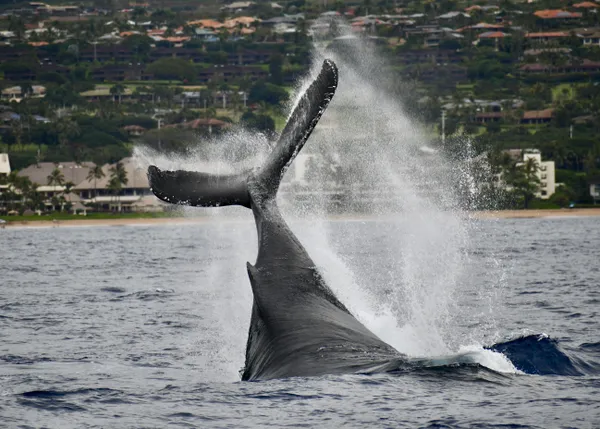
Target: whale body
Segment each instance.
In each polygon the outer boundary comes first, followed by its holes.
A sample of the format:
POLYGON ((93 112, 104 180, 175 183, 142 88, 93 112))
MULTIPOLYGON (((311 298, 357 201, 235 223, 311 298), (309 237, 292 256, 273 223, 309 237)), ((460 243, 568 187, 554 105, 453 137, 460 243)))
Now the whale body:
POLYGON ((159 198, 170 203, 207 207, 230 205, 241 205, 252 210, 256 224, 258 239, 258 256, 254 265, 247 263, 247 269, 254 297, 242 380, 262 380, 285 377, 385 371, 396 368, 406 357, 380 339, 359 322, 329 288, 308 253, 283 219, 276 201, 276 195, 284 173, 307 140, 334 95, 338 81, 338 71, 333 61, 325 60, 319 74, 297 104, 280 137, 265 163, 260 168, 231 175, 221 175, 184 171, 162 171, 153 165, 148 168, 148 175, 152 191, 159 198))

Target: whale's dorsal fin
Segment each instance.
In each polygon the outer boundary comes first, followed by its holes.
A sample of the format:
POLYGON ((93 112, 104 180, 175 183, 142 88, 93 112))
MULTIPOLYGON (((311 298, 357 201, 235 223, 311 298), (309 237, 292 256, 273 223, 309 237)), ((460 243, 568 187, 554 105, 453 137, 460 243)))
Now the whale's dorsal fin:
POLYGON ((205 173, 182 171, 162 171, 153 165, 148 168, 148 177, 152 192, 160 199, 175 204, 210 207, 229 205, 240 205, 251 208, 251 200, 248 189, 248 179, 252 176, 253 182, 258 185, 266 198, 275 197, 284 173, 303 146, 315 127, 334 94, 338 84, 338 73, 335 64, 329 60, 325 60, 318 76, 303 95, 293 111, 277 143, 262 167, 255 173, 249 171, 234 175, 220 175, 205 173))

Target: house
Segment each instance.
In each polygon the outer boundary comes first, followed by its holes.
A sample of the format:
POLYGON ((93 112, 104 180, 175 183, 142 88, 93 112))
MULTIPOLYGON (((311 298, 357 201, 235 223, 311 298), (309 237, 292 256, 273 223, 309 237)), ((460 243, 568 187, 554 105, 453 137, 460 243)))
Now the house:
POLYGON ((522 151, 523 161, 517 164, 519 166, 524 165, 528 160, 533 159, 537 167, 536 174, 540 182, 540 189, 536 194, 536 198, 547 199, 555 193, 556 186, 555 177, 555 165, 554 161, 542 161, 540 150, 534 149, 527 149, 522 151))
POLYGON ((553 41, 559 41, 569 37, 569 33, 561 31, 557 31, 555 32, 543 32, 527 33, 524 37, 531 42, 546 43, 553 41))
POLYGON ((127 100, 132 98, 133 91, 129 87, 125 87, 122 94, 118 95, 111 94, 110 89, 112 88, 109 86, 103 85, 91 90, 85 91, 79 94, 88 101, 111 100, 119 99, 120 101, 127 100))
POLYGON ((554 109, 548 108, 550 109, 546 109, 537 111, 525 111, 521 120, 521 124, 540 124, 547 123, 551 122, 554 114, 554 109))
MULTIPOLYGON (((111 211, 134 211, 139 206, 134 206, 134 203, 139 203, 143 197, 151 195, 150 187, 146 173, 146 169, 137 164, 133 158, 125 158, 120 161, 126 173, 127 183, 121 185, 121 191, 115 192, 108 187, 111 179, 111 169, 115 164, 102 166, 104 177, 97 179, 85 179, 76 185, 72 190, 78 194, 83 204, 93 205, 100 209, 111 211)), ((158 201, 155 205, 159 206, 158 201)))
POLYGON ((538 18, 545 20, 550 20, 566 22, 577 20, 582 17, 582 13, 578 12, 572 12, 561 10, 540 10, 533 13, 538 18))
POLYGON ((472 31, 476 32, 493 31, 501 31, 506 29, 506 26, 502 24, 491 24, 483 22, 473 25, 464 27, 457 30, 459 32, 472 31))
POLYGON ((122 128, 128 135, 133 136, 139 136, 143 134, 147 131, 144 127, 137 125, 127 125, 129 126, 125 126, 122 128))
POLYGON ((582 41, 583 45, 588 47, 595 46, 600 46, 600 29, 596 29, 595 31, 591 32, 579 32, 578 31, 577 36, 582 39, 582 41))
POLYGON ((248 27, 252 26, 255 23, 260 23, 261 21, 259 18, 246 16, 239 17, 233 18, 225 21, 223 25, 227 28, 231 29, 239 26, 248 27))
POLYGON ((466 18, 468 19, 472 17, 467 13, 458 11, 453 11, 442 15, 439 15, 437 18, 441 20, 450 20, 458 18, 466 18))
POLYGON ((498 111, 493 111, 489 112, 481 112, 476 114, 475 117, 475 122, 480 123, 485 123, 498 122, 502 120, 505 115, 504 112, 498 111))
POLYGON ((196 20, 187 22, 187 25, 190 26, 206 28, 217 29, 223 27, 223 24, 217 21, 209 19, 202 19, 200 20, 196 20))
POLYGON ((489 31, 491 32, 487 32, 481 33, 478 37, 479 39, 498 40, 500 40, 510 36, 509 34, 499 31, 489 31))
POLYGON ((588 1, 583 2, 572 5, 573 8, 581 9, 592 10, 599 8, 600 6, 596 3, 588 1))
POLYGON ((0 99, 10 101, 20 102, 25 96, 32 98, 43 98, 46 93, 46 89, 44 86, 36 85, 32 85, 30 88, 32 92, 28 94, 24 94, 21 86, 15 86, 7 88, 1 91, 0 99))

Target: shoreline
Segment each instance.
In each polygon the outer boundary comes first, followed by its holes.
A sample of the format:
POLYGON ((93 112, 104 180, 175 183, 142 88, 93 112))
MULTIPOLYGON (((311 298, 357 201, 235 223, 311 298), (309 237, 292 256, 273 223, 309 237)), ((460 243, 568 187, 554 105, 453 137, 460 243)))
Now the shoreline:
MULTIPOLYGON (((247 220, 240 217, 214 215, 216 216, 176 217, 143 218, 87 219, 47 220, 24 220, 10 221, 0 225, 0 228, 54 227, 119 226, 137 225, 142 226, 172 224, 180 225, 213 222, 243 222, 247 220)), ((521 210, 486 211, 470 212, 465 212, 464 216, 473 219, 483 220, 494 219, 522 219, 579 217, 600 216, 600 207, 598 208, 574 209, 521 210)), ((365 221, 377 219, 373 216, 356 214, 328 215, 331 220, 365 221)))

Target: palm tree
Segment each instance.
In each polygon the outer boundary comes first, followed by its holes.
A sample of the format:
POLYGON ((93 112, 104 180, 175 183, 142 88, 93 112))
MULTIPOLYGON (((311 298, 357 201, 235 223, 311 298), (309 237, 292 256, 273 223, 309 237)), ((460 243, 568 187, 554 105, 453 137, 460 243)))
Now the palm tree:
POLYGON ((110 94, 113 95, 113 101, 115 101, 115 97, 118 97, 119 103, 120 105, 121 101, 121 97, 126 91, 126 89, 124 85, 120 84, 114 84, 110 89, 110 94))
POLYGON ((118 205, 118 211, 121 211, 119 192, 122 188, 122 185, 126 185, 128 182, 127 173, 122 163, 118 162, 112 167, 110 167, 109 171, 111 174, 108 186, 109 190, 113 191, 113 195, 117 197, 118 205))
POLYGON ((101 179, 106 176, 105 175, 104 171, 100 165, 96 165, 90 169, 86 178, 89 181, 94 181, 94 198, 98 197, 97 196, 97 180, 101 179))
MULTIPOLYGON (((62 187, 65 182, 64 176, 60 169, 58 168, 58 164, 55 164, 55 168, 53 170, 47 178, 47 184, 51 186, 62 187)), ((57 192, 53 192, 52 199, 53 206, 61 205, 61 212, 62 210, 62 203, 61 203, 57 192)), ((63 193, 63 190, 59 191, 63 193)))
POLYGON ((65 179, 63 174, 59 168, 58 169, 58 164, 55 164, 55 168, 53 170, 47 178, 47 184, 51 186, 61 186, 65 183, 64 180, 65 179))

